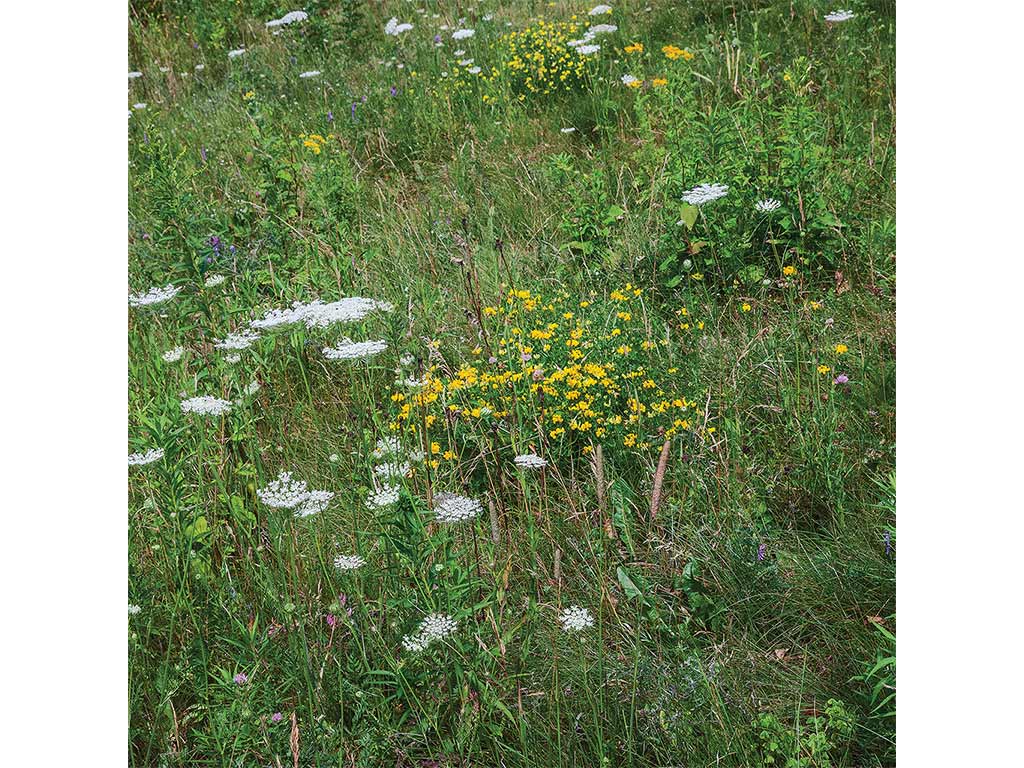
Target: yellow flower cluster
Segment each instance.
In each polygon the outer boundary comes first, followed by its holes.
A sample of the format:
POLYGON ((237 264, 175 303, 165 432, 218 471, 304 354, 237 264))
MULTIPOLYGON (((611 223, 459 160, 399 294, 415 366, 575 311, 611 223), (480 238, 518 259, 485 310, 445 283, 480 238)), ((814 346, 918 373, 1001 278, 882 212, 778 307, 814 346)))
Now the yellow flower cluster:
POLYGON ((300 134, 300 139, 302 139, 303 146, 311 150, 314 154, 319 155, 328 141, 322 135, 316 134, 300 134))
POLYGON ((501 37, 499 43, 504 49, 501 64, 498 69, 508 82, 512 90, 523 99, 529 94, 546 95, 558 92, 569 92, 584 86, 588 59, 566 44, 581 32, 581 26, 574 22, 547 22, 539 20, 522 30, 510 32, 501 37))
MULTIPOLYGON (((413 391, 396 390, 390 397, 399 409, 390 425, 393 431, 410 433, 418 445, 441 439, 448 444, 443 456, 458 455, 458 432, 489 434, 498 426, 543 447, 546 454, 574 447, 582 451, 593 441, 640 451, 691 428, 701 415, 695 403, 676 390, 680 369, 662 366, 667 338, 651 338, 649 321, 643 317, 642 290, 628 284, 602 301, 574 300, 565 292, 549 300, 528 290, 511 290, 500 304, 484 308, 491 355, 462 365, 457 371, 446 373, 433 366, 422 385, 413 391)), ((691 328, 688 310, 683 308, 677 313, 685 322, 672 326, 685 332, 691 328)))
POLYGON ((630 54, 635 53, 643 53, 644 47, 642 43, 637 42, 627 46, 624 49, 625 52, 630 54))
POLYGON ((681 58, 688 61, 694 58, 694 54, 693 54, 687 50, 671 45, 666 45, 661 48, 664 55, 670 60, 674 60, 681 58))

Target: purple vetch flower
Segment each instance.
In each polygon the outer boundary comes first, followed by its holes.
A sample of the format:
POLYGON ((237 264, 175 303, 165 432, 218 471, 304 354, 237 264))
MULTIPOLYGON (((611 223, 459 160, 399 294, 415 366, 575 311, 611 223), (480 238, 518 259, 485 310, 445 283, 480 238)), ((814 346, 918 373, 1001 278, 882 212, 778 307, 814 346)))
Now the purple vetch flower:
POLYGON ((436 45, 437 44, 441 43, 441 35, 437 33, 434 37, 433 41, 436 45))
POLYGON ((329 110, 327 114, 327 121, 331 124, 334 120, 333 111, 329 110))
POLYGON ((763 543, 761 543, 758 548, 757 555, 757 561, 760 562, 764 560, 766 556, 766 545, 763 543))
POLYGON ((236 250, 236 246, 232 244, 229 248, 229 252, 233 255, 235 254, 236 250))
POLYGON ((326 615, 325 620, 327 624, 330 628, 334 629, 337 623, 337 619, 332 612, 326 615))
POLYGON ((243 672, 238 672, 234 677, 234 681, 238 686, 245 685, 248 681, 248 676, 243 672))
POLYGON ((271 721, 275 723, 281 722, 283 716, 281 712, 275 712, 271 717, 271 721))
POLYGON ((350 113, 351 111, 351 119, 355 121, 357 105, 354 101, 351 106, 350 113))
POLYGON ((149 143, 148 132, 144 131, 144 143, 148 145, 149 143))
POLYGON ((889 531, 885 531, 883 538, 885 547, 885 555, 889 557, 891 550, 891 536, 889 531))
POLYGON ((834 381, 835 384, 843 385, 849 383, 849 377, 845 374, 839 374, 834 381))
POLYGON ((200 153, 203 163, 207 163, 207 153, 205 147, 201 147, 200 152, 200 153))
POLYGON ((393 97, 397 95, 397 89, 395 86, 391 86, 390 89, 390 95, 393 97))
POLYGON ((361 102, 365 104, 367 101, 367 96, 365 95, 364 94, 361 98, 361 102))

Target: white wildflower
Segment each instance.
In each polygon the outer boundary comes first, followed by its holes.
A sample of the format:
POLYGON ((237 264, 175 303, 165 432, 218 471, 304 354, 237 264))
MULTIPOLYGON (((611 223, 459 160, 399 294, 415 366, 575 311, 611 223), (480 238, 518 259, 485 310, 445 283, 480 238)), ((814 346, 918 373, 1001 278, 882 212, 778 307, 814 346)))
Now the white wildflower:
POLYGON ((514 462, 518 467, 533 469, 543 468, 548 464, 547 460, 533 453, 520 455, 515 457, 514 462))
POLYGON ((366 505, 369 509, 374 510, 382 509, 388 507, 397 502, 400 496, 400 486, 388 485, 380 490, 370 494, 366 501, 366 505))
POLYGON ((270 482, 267 486, 256 491, 258 498, 266 505, 273 508, 293 508, 305 501, 309 494, 306 481, 293 480, 290 472, 280 472, 277 479, 270 482))
POLYGON ((239 49, 234 49, 229 51, 227 55, 229 59, 233 59, 241 56, 246 53, 246 48, 241 48, 239 49))
POLYGON ((592 35, 605 34, 615 33, 618 29, 617 25, 606 24, 597 24, 589 27, 588 34, 592 35))
POLYGON ((340 460, 340 456, 336 453, 332 453, 328 458, 329 462, 337 464, 340 460))
POLYGON ((204 64, 198 64, 194 67, 195 71, 202 71, 206 68, 204 64))
POLYGON ((159 70, 162 73, 166 73, 170 71, 170 67, 160 67, 159 70))
POLYGON ((444 497, 435 507, 435 519, 442 523, 457 523, 476 518, 482 512, 482 507, 479 501, 466 497, 453 494, 444 497))
POLYGON ((164 449, 160 448, 150 449, 143 453, 132 453, 128 455, 128 466, 139 466, 149 464, 160 460, 165 454, 164 449))
POLYGON ((560 132, 564 134, 568 134, 572 133, 576 131, 576 127, 567 127, 560 129, 560 132))
POLYGON ((168 363, 173 363, 179 361, 182 357, 184 353, 184 348, 181 346, 177 346, 172 349, 167 351, 162 354, 162 359, 168 363))
POLYGON ((133 109, 138 110, 144 110, 147 108, 147 104, 143 102, 141 102, 133 104, 133 109))
POLYGON ((374 473, 379 477, 383 479, 405 477, 412 466, 407 462, 390 462, 379 465, 374 468, 374 473))
POLYGON ((597 44, 586 44, 575 47, 578 54, 585 56, 595 54, 601 50, 601 46, 597 44))
POLYGON ((128 603, 128 615, 134 615, 138 614, 141 610, 140 606, 134 604, 128 603))
POLYGON ((288 25, 292 23, 303 21, 308 18, 308 14, 303 11, 292 11, 277 19, 266 22, 265 26, 270 28, 288 25))
POLYGON ((268 311, 262 319, 251 321, 250 326, 257 329, 265 329, 303 322, 310 328, 325 328, 335 323, 360 321, 373 310, 388 312, 393 311, 393 304, 363 297, 347 297, 327 304, 318 299, 308 303, 295 302, 289 310, 273 309, 268 311))
POLYGON ((406 650, 412 652, 419 652, 424 650, 436 641, 440 640, 454 633, 457 628, 457 623, 454 618, 446 614, 435 613, 426 616, 417 628, 416 632, 403 638, 402 643, 406 650))
POLYGON ((459 29, 452 33, 452 39, 457 40, 461 40, 470 38, 475 35, 475 29, 459 29))
POLYGON ((425 459, 426 455, 424 451, 419 449, 411 450, 408 457, 411 463, 420 463, 425 459))
POLYGON ((396 17, 392 17, 387 23, 384 28, 385 34, 391 36, 397 36, 414 28, 414 25, 410 23, 399 23, 396 17))
POLYGON ((303 79, 307 79, 319 76, 322 74, 320 70, 312 70, 310 71, 306 71, 299 74, 299 78, 303 79))
POLYGON ((562 625, 562 629, 567 632, 575 631, 579 631, 594 625, 594 619, 589 610, 575 605, 563 610, 558 619, 562 625))
POLYGON ((220 416, 229 412, 232 405, 229 401, 211 396, 197 396, 185 400, 181 402, 181 408, 183 413, 195 413, 201 415, 220 416))
POLYGON ((323 348, 324 357, 331 360, 347 360, 365 358, 378 354, 386 349, 387 345, 384 340, 372 341, 354 342, 348 339, 344 339, 332 348, 323 348))
POLYGON ((466 51, 462 49, 458 49, 453 52, 453 56, 460 57, 465 55, 466 51))
POLYGON ((608 14, 612 13, 612 7, 608 5, 604 4, 597 5, 588 12, 588 15, 593 16, 608 14))
POLYGON ((247 349, 260 338, 259 334, 253 331, 247 330, 243 330, 238 332, 230 333, 223 340, 219 341, 214 344, 215 348, 219 349, 234 350, 243 350, 247 349))
POLYGON ((824 16, 825 21, 832 23, 837 23, 846 21, 853 18, 856 14, 849 10, 836 10, 824 16))
POLYGON ((758 201, 755 205, 756 210, 763 212, 770 212, 779 208, 781 204, 778 200, 772 198, 768 198, 758 201))
POLYGON ((226 276, 219 274, 211 274, 205 279, 204 286, 208 288, 212 288, 220 285, 226 281, 226 276))
POLYGON ((130 80, 142 77, 142 72, 138 71, 130 71, 128 74, 128 79, 130 80))
POLYGON ((396 454, 401 453, 401 444, 398 436, 386 436, 378 439, 373 455, 375 458, 379 459, 396 454))
POLYGON ((467 59, 461 59, 457 62, 460 66, 467 67, 473 64, 474 60, 472 57, 467 59))
POLYGON ((238 354, 230 354, 225 356, 224 360, 229 364, 233 365, 239 363, 241 360, 241 356, 238 354))
POLYGON ((357 555, 339 555, 334 559, 334 564, 337 569, 342 571, 355 570, 365 565, 365 561, 361 556, 357 555))
POLYGON ((702 205, 708 202, 713 201, 725 196, 729 190, 728 185, 716 184, 702 184, 694 187, 683 194, 682 198, 685 202, 696 205, 702 205))
POLYGON ((482 71, 480 66, 472 66, 474 67, 470 67, 467 71, 471 74, 478 74, 482 71))
POLYGON ((308 492, 305 499, 294 509, 294 517, 301 518, 325 511, 330 501, 335 495, 333 492, 324 490, 314 490, 308 492))
POLYGON ((630 84, 638 82, 638 78, 630 74, 624 74, 621 78, 621 82, 625 85, 630 85, 630 84))

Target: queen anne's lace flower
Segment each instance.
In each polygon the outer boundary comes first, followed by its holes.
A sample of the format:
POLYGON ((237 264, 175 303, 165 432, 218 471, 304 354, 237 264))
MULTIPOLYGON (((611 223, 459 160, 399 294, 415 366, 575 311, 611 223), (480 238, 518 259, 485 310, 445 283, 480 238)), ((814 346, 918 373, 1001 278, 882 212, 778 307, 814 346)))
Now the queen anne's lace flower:
POLYGON ((386 436, 379 439, 373 452, 373 456, 378 459, 399 453, 401 450, 401 444, 398 436, 386 436))
POLYGON ((237 350, 244 350, 248 348, 260 338, 259 334, 248 330, 243 330, 239 332, 231 333, 224 339, 214 344, 216 349, 237 350))
POLYGON ((167 351, 162 354, 162 359, 168 363, 173 363, 179 361, 182 357, 184 353, 184 348, 181 346, 177 346, 172 349, 167 351))
POLYGON ((229 401, 211 396, 197 396, 185 400, 181 402, 181 408, 183 413, 195 413, 201 415, 220 416, 227 413, 231 410, 232 405, 229 401))
POLYGON ((393 310, 393 306, 389 303, 363 297, 347 297, 335 302, 327 303, 317 300, 308 303, 296 302, 288 309, 273 309, 268 311, 262 319, 254 320, 249 325, 255 329, 268 329, 300 322, 304 322, 310 328, 325 328, 335 323, 345 323, 361 320, 372 311, 376 310, 388 312, 393 310))
POLYGON ((455 31, 452 35, 452 39, 457 40, 461 40, 470 38, 475 35, 475 29, 467 29, 463 28, 455 31))
POLYGON ((130 71, 128 74, 128 79, 134 79, 142 77, 142 72, 138 71, 130 71))
POLYGON ((410 464, 407 462, 392 462, 379 465, 374 468, 374 473, 379 477, 383 479, 392 478, 403 477, 410 471, 410 464))
POLYGON ((630 74, 625 74, 621 77, 621 81, 623 84, 628 86, 634 83, 638 82, 638 78, 630 74))
POLYGON ((128 455, 128 466, 139 466, 149 464, 160 460, 165 454, 164 449, 160 448, 150 449, 143 453, 132 453, 128 455))
POLYGON ((601 15, 610 14, 613 10, 611 6, 604 4, 597 5, 588 12, 588 15, 593 16, 601 15))
POLYGON ((369 509, 374 510, 382 509, 390 506, 398 501, 400 494, 400 487, 389 485, 382 489, 373 493, 367 498, 366 505, 369 509))
POLYGON ((589 27, 588 34, 592 35, 605 34, 615 33, 618 29, 617 25, 606 24, 597 24, 589 27))
POLYGON ((134 307, 147 306, 162 303, 174 298, 181 291, 181 287, 169 284, 163 287, 153 287, 144 293, 130 294, 128 300, 130 306, 134 307))
POLYGON ((696 205, 702 205, 708 202, 713 201, 725 196, 729 190, 728 185, 716 184, 702 184, 696 186, 683 194, 682 198, 685 202, 696 205))
POLYGON ((778 200, 772 198, 768 198, 758 201, 755 205, 756 210, 763 212, 770 212, 779 208, 781 204, 778 200))
POLYGON ((473 519, 480 515, 482 507, 479 501, 467 497, 451 494, 442 498, 435 507, 435 518, 438 522, 450 524, 473 519))
POLYGON ((211 274, 206 279, 204 283, 205 287, 212 288, 220 285, 225 282, 226 276, 219 274, 211 274))
POLYGON ((134 615, 138 614, 141 610, 140 606, 134 604, 128 603, 128 615, 134 615))
POLYGON ((457 623, 454 618, 446 614, 435 613, 426 616, 417 628, 416 632, 403 638, 402 643, 406 650, 412 652, 419 652, 424 650, 436 641, 440 640, 454 633, 457 628, 457 623))
POLYGON ((378 354, 386 349, 387 345, 384 340, 372 341, 354 342, 348 339, 344 339, 332 348, 323 348, 324 357, 331 360, 347 360, 365 358, 378 354))
POLYGON ((414 25, 410 23, 399 23, 396 17, 392 17, 387 23, 384 28, 385 34, 391 36, 397 36, 414 28, 414 25))
POLYGON ((547 460, 533 453, 516 456, 514 460, 515 464, 520 467, 533 469, 542 468, 548 464, 547 460))
POLYGON ((365 564, 365 560, 357 554, 353 555, 339 555, 335 558, 334 563, 335 567, 339 570, 345 571, 358 569, 365 564))
POLYGON ((330 501, 335 495, 333 492, 324 490, 312 490, 307 493, 305 498, 298 506, 294 508, 294 516, 298 518, 302 518, 325 511, 330 501))
POLYGON ((559 618, 563 630, 567 632, 579 631, 594 625, 594 618, 587 609, 575 605, 562 611, 559 618))
POLYGON ((279 474, 278 478, 270 482, 267 486, 256 491, 258 497, 262 503, 273 508, 293 508, 302 503, 308 497, 307 482, 299 480, 293 480, 290 472, 284 471, 279 474))
POLYGON ((849 10, 836 10, 824 16, 825 20, 831 23, 837 23, 846 21, 853 18, 856 14, 849 10))
POLYGON ((576 51, 581 55, 585 56, 594 54, 601 50, 601 46, 597 44, 584 44, 576 47, 576 51))
POLYGON ((241 48, 239 49, 234 49, 229 51, 227 55, 229 59, 233 59, 241 56, 246 53, 246 48, 241 48))
POLYGON ((306 71, 299 74, 299 78, 303 79, 307 79, 311 78, 316 77, 322 74, 320 70, 313 70, 309 71, 306 71))
POLYGON ((277 19, 266 22, 265 26, 270 28, 288 25, 297 22, 303 21, 308 18, 308 14, 303 11, 292 11, 277 19))

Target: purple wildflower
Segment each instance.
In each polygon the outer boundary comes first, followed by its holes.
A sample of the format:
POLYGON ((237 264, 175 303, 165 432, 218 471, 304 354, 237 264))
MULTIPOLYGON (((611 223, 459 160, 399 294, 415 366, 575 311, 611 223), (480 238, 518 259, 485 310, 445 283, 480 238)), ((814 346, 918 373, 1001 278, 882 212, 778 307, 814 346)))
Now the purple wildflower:
POLYGON ((282 712, 275 712, 271 717, 271 721, 275 723, 280 722, 283 718, 282 712))
POLYGON ((395 86, 391 86, 390 89, 390 95, 393 97, 397 95, 397 89, 395 86))
POLYGON ((437 33, 434 37, 433 41, 436 45, 437 44, 441 43, 441 35, 437 33))
POLYGON ((891 550, 891 536, 889 531, 886 531, 883 536, 885 548, 885 555, 889 557, 891 550))
POLYGON ((215 253, 219 256, 220 254, 222 242, 218 236, 211 236, 209 239, 209 244, 213 249, 215 253))
POLYGON ((766 545, 763 543, 761 543, 758 548, 757 555, 757 561, 760 562, 764 560, 766 556, 766 545))
POLYGON ((334 629, 338 620, 332 612, 331 614, 327 614, 325 618, 326 622, 330 628, 334 629))
POLYGON ((332 123, 334 119, 333 112, 332 110, 329 110, 327 114, 327 122, 332 123))
POLYGON ((248 676, 243 672, 238 672, 234 677, 234 681, 238 686, 245 685, 248 681, 248 676))
POLYGON ((351 119, 355 121, 357 105, 356 103, 352 103, 351 108, 351 119))
POLYGON ((229 248, 229 252, 233 255, 235 254, 236 250, 236 246, 232 244, 229 248))
POLYGON ((206 163, 207 161, 207 155, 205 147, 201 147, 200 152, 201 157, 203 162, 206 163))
POLYGON ((849 377, 845 374, 840 374, 835 378, 834 383, 841 385, 847 384, 849 381, 849 377))

